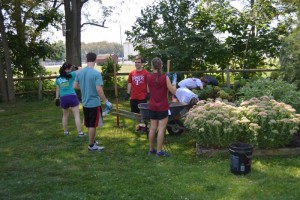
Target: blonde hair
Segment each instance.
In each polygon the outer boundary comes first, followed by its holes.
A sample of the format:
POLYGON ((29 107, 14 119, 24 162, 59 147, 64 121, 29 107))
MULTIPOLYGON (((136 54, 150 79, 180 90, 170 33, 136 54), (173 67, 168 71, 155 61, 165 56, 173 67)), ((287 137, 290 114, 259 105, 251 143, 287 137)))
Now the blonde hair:
POLYGON ((163 64, 161 59, 157 57, 156 57, 151 60, 151 64, 153 69, 157 70, 158 74, 156 81, 157 83, 159 78, 159 77, 162 73, 162 66, 163 64))

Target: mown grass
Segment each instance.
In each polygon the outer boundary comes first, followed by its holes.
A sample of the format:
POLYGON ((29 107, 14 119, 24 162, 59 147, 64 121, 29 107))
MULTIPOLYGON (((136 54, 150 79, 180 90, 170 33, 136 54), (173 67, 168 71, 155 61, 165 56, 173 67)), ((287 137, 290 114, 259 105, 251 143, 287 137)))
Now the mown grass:
MULTIPOLYGON (((0 104, 0 129, 1 133, 0 150, 1 167, 0 192, 1 199, 198 199, 275 199, 300 199, 300 156, 252 157, 252 171, 245 176, 232 175, 229 170, 229 154, 222 154, 212 157, 205 156, 199 157, 195 155, 195 146, 194 141, 187 132, 177 137, 167 135, 165 148, 172 156, 168 158, 159 158, 147 155, 148 144, 146 135, 133 132, 135 121, 121 118, 122 127, 117 129, 115 116, 110 115, 105 118, 105 124, 103 128, 98 129, 97 139, 106 149, 102 152, 87 152, 88 138, 81 138, 77 137, 72 115, 70 115, 69 125, 71 133, 68 137, 63 135, 61 121, 61 110, 54 106, 54 102, 42 101, 38 102, 19 102, 14 105, 8 105, 0 104)), ((128 102, 122 108, 128 108, 128 102)), ((87 128, 82 128, 86 132, 87 128)))

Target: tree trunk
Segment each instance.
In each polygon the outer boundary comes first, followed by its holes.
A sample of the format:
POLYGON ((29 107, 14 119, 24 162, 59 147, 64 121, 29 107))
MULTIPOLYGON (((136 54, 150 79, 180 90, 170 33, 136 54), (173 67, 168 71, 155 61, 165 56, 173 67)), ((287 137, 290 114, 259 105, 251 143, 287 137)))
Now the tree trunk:
MULTIPOLYGON (((9 50, 8 42, 5 30, 3 12, 2 14, 2 9, 0 6, 0 27, 2 38, 2 43, 4 51, 5 61, 6 68, 7 82, 7 86, 8 102, 13 103, 15 103, 16 99, 15 97, 15 93, 13 81, 13 75, 11 65, 12 62, 11 61, 9 50)), ((5 93, 2 93, 2 95, 5 95, 5 93)), ((3 76, 5 76, 4 73, 3 76)))
POLYGON ((8 101, 7 88, 5 76, 4 65, 4 61, 3 63, 1 59, 0 62, 0 88, 1 98, 2 102, 6 102, 7 103, 8 101))
POLYGON ((66 56, 67 62, 68 62, 77 66, 81 66, 81 10, 82 4, 81 0, 64 0, 65 7, 66 29, 66 56))

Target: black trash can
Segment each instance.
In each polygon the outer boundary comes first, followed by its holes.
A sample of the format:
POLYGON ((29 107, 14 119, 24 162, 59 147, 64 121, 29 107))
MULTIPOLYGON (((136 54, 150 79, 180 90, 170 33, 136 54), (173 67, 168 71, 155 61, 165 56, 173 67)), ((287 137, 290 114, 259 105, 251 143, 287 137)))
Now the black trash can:
POLYGON ((253 147, 251 144, 241 143, 234 143, 229 145, 230 159, 231 163, 230 168, 231 172, 238 175, 245 175, 251 171, 251 161, 252 157, 253 147))

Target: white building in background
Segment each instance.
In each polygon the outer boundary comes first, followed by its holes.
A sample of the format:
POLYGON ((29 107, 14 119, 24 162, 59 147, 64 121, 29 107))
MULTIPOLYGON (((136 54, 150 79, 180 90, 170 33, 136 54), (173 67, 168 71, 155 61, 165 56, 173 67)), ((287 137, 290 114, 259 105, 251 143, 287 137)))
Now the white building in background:
POLYGON ((133 45, 132 43, 128 42, 124 42, 123 45, 124 55, 124 59, 125 61, 129 59, 127 58, 131 55, 132 55, 134 56, 139 54, 139 52, 134 50, 133 45))

